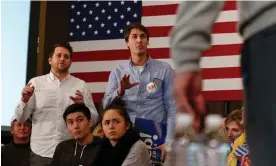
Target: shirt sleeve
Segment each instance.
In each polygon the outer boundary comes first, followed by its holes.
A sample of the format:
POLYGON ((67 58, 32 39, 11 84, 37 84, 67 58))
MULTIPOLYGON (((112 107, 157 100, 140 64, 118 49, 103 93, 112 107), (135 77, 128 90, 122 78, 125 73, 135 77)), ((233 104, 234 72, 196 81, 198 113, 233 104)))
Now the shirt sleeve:
MULTIPOLYGON (((33 93, 33 94, 27 103, 24 103, 20 98, 20 100, 16 107, 15 112, 15 119, 17 119, 19 121, 23 121, 27 120, 34 111, 35 109, 36 101, 35 97, 35 93, 33 93)), ((34 82, 33 79, 28 82, 33 84, 35 88, 34 82)))
POLYGON ((94 104, 91 90, 90 89, 85 82, 84 102, 85 104, 90 110, 91 114, 91 116, 94 126, 97 123, 98 119, 98 113, 94 104))
POLYGON ((174 129, 176 124, 176 107, 175 100, 173 96, 172 90, 173 86, 173 82, 174 76, 172 68, 169 65, 165 78, 164 87, 163 91, 164 91, 163 101, 164 103, 165 109, 167 112, 167 133, 165 141, 167 144, 169 141, 173 136, 174 129))
POLYGON ((194 71, 199 71, 200 69, 199 63, 200 59, 202 53, 210 47, 211 43, 211 32, 213 28, 214 23, 222 8, 224 3, 223 1, 184 1, 179 6, 177 13, 176 23, 171 32, 170 45, 171 43, 171 55, 177 72, 194 71))
POLYGON ((103 107, 106 108, 112 101, 117 95, 118 97, 118 89, 119 87, 118 82, 116 77, 116 73, 115 70, 112 70, 109 76, 108 84, 107 87, 106 92, 103 99, 103 107))

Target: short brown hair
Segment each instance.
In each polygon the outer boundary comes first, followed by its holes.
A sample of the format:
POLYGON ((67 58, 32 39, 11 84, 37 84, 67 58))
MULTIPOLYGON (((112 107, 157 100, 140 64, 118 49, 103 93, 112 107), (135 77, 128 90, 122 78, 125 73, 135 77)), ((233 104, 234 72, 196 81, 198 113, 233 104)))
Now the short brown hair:
POLYGON ((61 42, 63 43, 57 43, 52 46, 49 56, 52 57, 56 47, 61 47, 65 48, 69 51, 70 55, 70 60, 72 57, 72 55, 73 49, 70 44, 71 43, 65 42, 61 42))
POLYGON ((145 26, 144 26, 140 24, 136 23, 137 24, 132 24, 128 25, 124 31, 124 36, 125 42, 128 42, 129 36, 131 32, 132 29, 138 29, 145 33, 147 37, 147 40, 149 40, 149 35, 148 31, 145 26))
POLYGON ((240 124, 240 123, 242 120, 242 111, 238 109, 236 110, 234 110, 226 117, 225 122, 225 126, 229 123, 234 121, 238 123, 236 124, 240 124))

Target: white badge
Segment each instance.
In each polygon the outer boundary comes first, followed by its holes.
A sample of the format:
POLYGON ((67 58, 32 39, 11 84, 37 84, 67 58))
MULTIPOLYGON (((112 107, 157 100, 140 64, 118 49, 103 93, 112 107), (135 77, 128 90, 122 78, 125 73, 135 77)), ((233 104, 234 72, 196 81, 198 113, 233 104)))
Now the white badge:
POLYGON ((153 93, 156 92, 157 88, 156 84, 152 82, 150 82, 147 86, 147 90, 149 93, 153 93))

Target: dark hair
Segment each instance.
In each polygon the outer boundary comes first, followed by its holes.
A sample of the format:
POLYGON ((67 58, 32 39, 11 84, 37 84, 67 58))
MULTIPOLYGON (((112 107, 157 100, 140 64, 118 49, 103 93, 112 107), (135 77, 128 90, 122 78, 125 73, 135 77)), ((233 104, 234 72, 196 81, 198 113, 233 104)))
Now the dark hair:
POLYGON ((125 42, 128 42, 129 38, 129 34, 130 35, 132 29, 138 29, 142 31, 146 34, 147 38, 148 41, 149 39, 149 35, 148 31, 145 26, 135 23, 137 24, 132 24, 128 25, 124 31, 124 36, 125 42))
POLYGON ((61 47, 65 48, 69 51, 70 55, 70 60, 72 57, 72 55, 73 49, 70 44, 71 43, 65 42, 61 43, 57 43, 52 46, 49 56, 52 57, 54 53, 56 47, 61 47))
POLYGON ((102 125, 102 122, 104 115, 108 110, 113 109, 118 110, 118 113, 124 118, 126 123, 130 125, 129 127, 132 128, 133 125, 128 114, 126 109, 125 102, 121 99, 119 97, 115 97, 111 103, 111 104, 108 105, 104 110, 101 116, 101 121, 100 121, 102 125))
POLYGON ((77 112, 81 112, 85 115, 88 120, 91 120, 91 114, 89 109, 86 105, 85 107, 85 104, 75 104, 77 103, 73 104, 69 106, 68 106, 63 114, 63 118, 66 123, 66 119, 69 114, 77 112))

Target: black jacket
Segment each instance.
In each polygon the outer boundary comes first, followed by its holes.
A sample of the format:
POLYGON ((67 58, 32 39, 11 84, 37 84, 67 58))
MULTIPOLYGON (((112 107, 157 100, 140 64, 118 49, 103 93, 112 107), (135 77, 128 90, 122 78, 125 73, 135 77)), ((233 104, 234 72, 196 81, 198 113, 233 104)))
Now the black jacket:
POLYGON ((12 140, 12 142, 6 145, 1 147, 1 165, 4 166, 28 166, 30 165, 29 160, 30 153, 31 151, 29 142, 28 144, 15 144, 12 140))
POLYGON ((93 140, 90 144, 83 146, 77 143, 76 140, 72 139, 59 143, 56 148, 51 165, 52 166, 78 166, 80 165, 85 166, 89 166, 93 165, 96 156, 100 147, 101 139, 102 138, 98 137, 93 136, 93 140))

